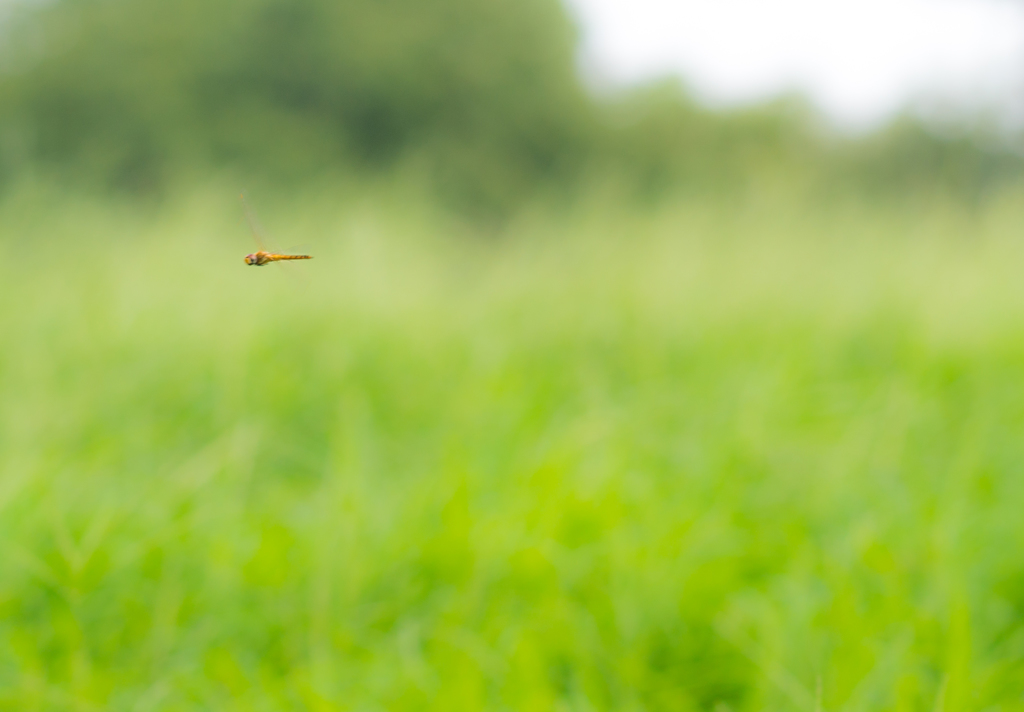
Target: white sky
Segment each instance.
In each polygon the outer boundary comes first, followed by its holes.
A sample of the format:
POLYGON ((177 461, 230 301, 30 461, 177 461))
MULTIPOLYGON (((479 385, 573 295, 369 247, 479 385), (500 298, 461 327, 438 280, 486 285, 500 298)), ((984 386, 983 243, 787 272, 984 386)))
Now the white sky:
POLYGON ((585 67, 602 82, 626 83, 671 73, 680 74, 700 97, 713 104, 745 103, 796 89, 842 123, 861 127, 877 122, 908 103, 925 97, 954 105, 999 108, 1008 115, 1024 116, 1024 0, 568 0, 583 29, 585 67))

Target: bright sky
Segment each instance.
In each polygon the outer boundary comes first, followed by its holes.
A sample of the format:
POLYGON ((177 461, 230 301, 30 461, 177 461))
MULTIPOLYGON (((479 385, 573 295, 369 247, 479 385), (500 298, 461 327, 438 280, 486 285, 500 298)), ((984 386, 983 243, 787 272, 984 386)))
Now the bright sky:
POLYGON ((1024 2, 1013 0, 568 0, 583 29, 586 67, 603 82, 625 83, 670 73, 681 74, 700 97, 714 104, 747 103, 793 89, 801 90, 830 115, 851 126, 868 126, 912 101, 925 97, 953 104, 995 107, 1024 118, 1024 2))

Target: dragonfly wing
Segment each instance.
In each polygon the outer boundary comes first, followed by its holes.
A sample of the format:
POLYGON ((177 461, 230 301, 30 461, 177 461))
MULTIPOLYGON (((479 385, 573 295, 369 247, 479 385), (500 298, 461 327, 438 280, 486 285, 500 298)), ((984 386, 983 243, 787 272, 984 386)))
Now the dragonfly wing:
POLYGON ((257 245, 259 250, 264 251, 268 251, 263 237, 263 231, 254 213, 249 205, 244 192, 240 194, 240 199, 242 203, 246 220, 253 238, 257 245))

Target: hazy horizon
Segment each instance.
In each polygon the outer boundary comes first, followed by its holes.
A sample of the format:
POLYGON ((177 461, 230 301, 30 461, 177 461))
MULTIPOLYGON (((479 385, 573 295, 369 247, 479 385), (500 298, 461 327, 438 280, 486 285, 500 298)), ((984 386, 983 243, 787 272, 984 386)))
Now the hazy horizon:
POLYGON ((683 0, 567 0, 581 27, 584 71, 600 84, 615 86, 678 74, 702 101, 717 107, 758 102, 796 91, 839 124, 857 128, 871 128, 913 103, 945 107, 954 111, 989 111, 1018 125, 1024 118, 1020 98, 1024 93, 1024 6, 1001 0, 872 0, 850 1, 790 0, 762 3, 751 0, 723 0, 713 3, 683 0))

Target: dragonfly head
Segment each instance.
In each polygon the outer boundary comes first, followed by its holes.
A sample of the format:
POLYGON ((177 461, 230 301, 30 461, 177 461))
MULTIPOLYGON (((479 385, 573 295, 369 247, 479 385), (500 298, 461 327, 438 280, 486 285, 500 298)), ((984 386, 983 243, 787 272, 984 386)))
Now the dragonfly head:
POLYGON ((247 265, 258 265, 258 259, 255 254, 249 254, 243 259, 247 265))

